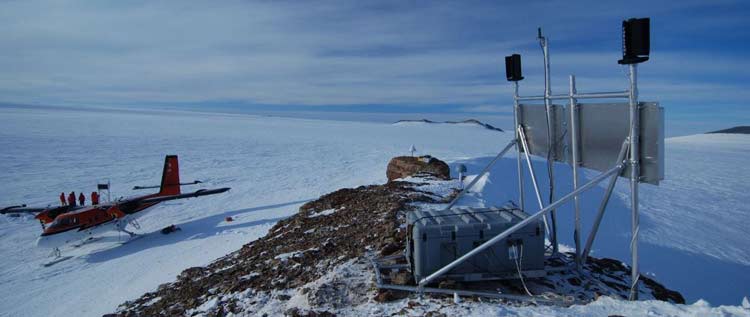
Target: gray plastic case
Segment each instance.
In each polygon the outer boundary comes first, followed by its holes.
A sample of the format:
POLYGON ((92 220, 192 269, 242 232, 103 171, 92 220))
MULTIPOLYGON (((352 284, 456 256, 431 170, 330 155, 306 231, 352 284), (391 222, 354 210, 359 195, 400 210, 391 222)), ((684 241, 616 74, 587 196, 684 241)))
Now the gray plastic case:
MULTIPOLYGON (((502 208, 470 208, 466 207, 443 210, 415 210, 407 213, 407 257, 416 281, 418 281, 436 271, 481 244, 529 216, 526 213, 513 206, 502 208)), ((459 281, 471 281, 519 278, 515 257, 519 260, 524 277, 537 277, 544 276, 544 230, 542 221, 535 221, 453 269, 443 277, 459 281), (512 250, 512 245, 516 245, 515 256, 512 250)))

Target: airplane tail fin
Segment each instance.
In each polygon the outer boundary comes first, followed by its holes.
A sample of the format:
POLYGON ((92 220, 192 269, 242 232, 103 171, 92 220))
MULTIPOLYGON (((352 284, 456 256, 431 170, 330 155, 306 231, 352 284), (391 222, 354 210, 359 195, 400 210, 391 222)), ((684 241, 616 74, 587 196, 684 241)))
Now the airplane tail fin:
POLYGON ((168 195, 177 195, 181 193, 180 188, 179 170, 178 159, 177 155, 166 155, 165 160, 161 184, 160 188, 159 195, 163 196, 168 195))

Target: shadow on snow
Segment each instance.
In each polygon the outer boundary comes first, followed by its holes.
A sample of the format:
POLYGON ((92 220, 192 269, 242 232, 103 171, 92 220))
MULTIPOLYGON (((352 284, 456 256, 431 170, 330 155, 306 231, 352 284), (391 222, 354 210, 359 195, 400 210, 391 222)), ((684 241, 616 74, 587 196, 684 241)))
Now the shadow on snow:
MULTIPOLYGON (((225 221, 225 217, 234 217, 241 214, 248 213, 300 204, 310 201, 310 199, 277 204, 262 206, 230 211, 197 219, 177 225, 181 230, 171 233, 167 235, 161 234, 161 230, 140 234, 141 237, 126 244, 110 247, 100 250, 94 251, 85 256, 87 262, 92 263, 98 263, 103 262, 137 253, 144 250, 165 245, 177 243, 181 241, 197 239, 207 238, 228 230, 251 227, 261 225, 274 223, 280 220, 287 218, 288 216, 270 218, 238 223, 224 226, 218 226, 225 221)), ((116 236, 106 236, 96 241, 96 243, 103 242, 118 242, 120 237, 116 236)))

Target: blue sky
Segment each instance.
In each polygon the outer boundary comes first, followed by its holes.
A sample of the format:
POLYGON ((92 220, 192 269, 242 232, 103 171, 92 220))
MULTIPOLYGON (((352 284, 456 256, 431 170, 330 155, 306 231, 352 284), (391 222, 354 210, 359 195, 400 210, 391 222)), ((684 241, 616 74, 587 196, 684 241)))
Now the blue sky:
POLYGON ((510 85, 504 80, 503 56, 521 52, 525 63, 521 94, 538 94, 542 91, 541 52, 535 38, 537 25, 550 37, 553 93, 567 92, 567 75, 576 74, 580 91, 623 90, 627 84, 624 68, 616 63, 620 56, 620 25, 622 18, 652 17, 652 58, 640 68, 641 99, 660 101, 667 109, 668 135, 695 133, 741 124, 750 125, 750 111, 745 101, 750 99, 750 64, 748 60, 750 3, 742 1, 612 1, 527 1, 499 2, 482 1, 440 2, 404 1, 380 2, 338 1, 224 1, 220 2, 168 1, 87 2, 5 1, 0 4, 0 102, 37 105, 138 107, 185 107, 254 109, 401 113, 405 112, 504 117, 511 111, 510 85))

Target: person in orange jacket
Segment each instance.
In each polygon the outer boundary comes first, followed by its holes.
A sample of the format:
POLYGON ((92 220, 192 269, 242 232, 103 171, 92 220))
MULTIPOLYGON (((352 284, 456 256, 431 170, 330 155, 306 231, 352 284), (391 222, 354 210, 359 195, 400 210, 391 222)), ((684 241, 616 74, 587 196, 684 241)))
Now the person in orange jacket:
POLYGON ((92 205, 98 205, 99 203, 99 196, 97 192, 92 192, 91 195, 91 199, 92 205))
POLYGON ((78 200, 79 198, 80 206, 84 206, 85 204, 85 199, 86 199, 85 195, 81 192, 79 195, 78 200))
POLYGON ((59 198, 61 202, 61 206, 65 206, 67 203, 64 192, 61 192, 60 196, 59 197, 59 198))
POLYGON ((70 192, 70 194, 68 196, 68 204, 69 206, 74 207, 76 206, 76 199, 75 194, 74 192, 70 192))

